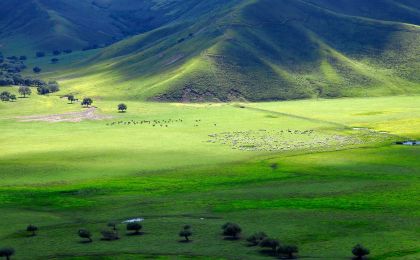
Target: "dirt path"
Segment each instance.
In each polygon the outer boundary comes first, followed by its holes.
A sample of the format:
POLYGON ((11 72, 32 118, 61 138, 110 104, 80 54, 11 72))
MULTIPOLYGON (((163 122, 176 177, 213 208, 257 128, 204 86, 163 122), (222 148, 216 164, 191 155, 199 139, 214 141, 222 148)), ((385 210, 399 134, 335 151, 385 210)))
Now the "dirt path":
POLYGON ((44 122, 49 122, 53 123, 58 122, 80 122, 84 120, 100 120, 109 119, 113 117, 111 116, 101 115, 96 112, 97 108, 95 107, 91 107, 79 112, 73 112, 58 114, 47 115, 43 115, 21 116, 16 118, 21 122, 33 122, 37 121, 44 122))

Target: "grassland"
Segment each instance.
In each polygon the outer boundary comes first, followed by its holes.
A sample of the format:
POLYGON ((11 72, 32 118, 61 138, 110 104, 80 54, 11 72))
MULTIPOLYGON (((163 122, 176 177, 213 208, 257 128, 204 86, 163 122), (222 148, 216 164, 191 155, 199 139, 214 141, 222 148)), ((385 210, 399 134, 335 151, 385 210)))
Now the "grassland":
MULTIPOLYGON (((371 249, 371 259, 417 259, 420 255, 419 241, 420 221, 419 148, 392 145, 396 139, 420 137, 417 128, 420 116, 419 97, 371 98, 282 102, 224 104, 216 103, 194 104, 127 102, 128 113, 116 113, 117 101, 95 99, 96 113, 114 117, 105 120, 55 123, 38 121, 24 122, 30 116, 85 111, 79 104, 70 104, 56 96, 33 96, 16 102, 0 103, 0 142, 2 149, 0 156, 0 213, 2 217, 0 228, 0 246, 13 246, 16 250, 16 259, 139 259, 143 258, 182 259, 271 259, 257 248, 247 247, 244 239, 233 241, 222 240, 219 227, 226 221, 238 222, 243 228, 243 238, 257 231, 264 231, 286 243, 296 243, 300 249, 299 255, 308 259, 349 259, 352 245, 360 242, 371 249), (359 138, 360 142, 349 142, 339 146, 319 146, 271 151, 234 149, 228 144, 209 142, 210 135, 263 130, 271 133, 280 130, 314 131, 320 135, 359 138), (136 217, 144 217, 144 236, 125 236, 124 226, 120 224, 121 239, 114 242, 100 241, 100 233, 109 221, 122 221, 136 217), (185 223, 193 226, 193 243, 179 243, 178 232, 185 223), (81 243, 75 232, 82 227, 90 229, 94 234, 94 242, 90 244, 81 243), (29 223, 39 225, 39 236, 29 238, 24 230, 29 223), (170 120, 179 120, 167 124, 127 124, 127 122, 170 120), (376 131, 356 130, 352 128, 368 128, 376 131)), ((290 137, 291 141, 308 139, 298 134, 290 137)))

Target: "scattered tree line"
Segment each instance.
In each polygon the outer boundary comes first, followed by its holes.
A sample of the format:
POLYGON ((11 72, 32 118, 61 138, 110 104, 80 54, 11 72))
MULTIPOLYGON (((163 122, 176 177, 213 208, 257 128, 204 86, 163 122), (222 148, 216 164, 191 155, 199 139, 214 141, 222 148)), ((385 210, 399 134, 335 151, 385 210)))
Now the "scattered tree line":
MULTIPOLYGON (((250 246, 259 246, 264 250, 268 250, 272 256, 280 257, 286 259, 295 259, 298 252, 298 247, 295 245, 289 245, 281 243, 279 240, 269 237, 263 232, 257 232, 246 239, 250 246)), ((239 240, 242 230, 238 224, 229 222, 222 225, 222 234, 225 240, 239 240)), ((112 241, 120 239, 118 224, 117 222, 109 222, 107 225, 107 229, 105 229, 100 232, 101 236, 100 240, 105 241, 112 241)), ((127 232, 126 235, 130 236, 143 235, 140 231, 144 228, 140 222, 127 222, 125 228, 127 232)), ((361 260, 370 254, 370 250, 359 244, 358 244, 353 247, 351 251, 354 256, 354 259, 361 260)), ((77 231, 77 235, 82 239, 81 243, 93 243, 93 233, 87 229, 82 228, 77 231)), ((191 225, 184 225, 178 235, 184 239, 178 242, 193 242, 189 238, 193 235, 191 225)), ((8 260, 14 255, 15 251, 13 248, 7 247, 4 248, 0 248, 0 257, 4 257, 8 260)), ((27 226, 26 230, 29 236, 35 237, 39 229, 37 226, 31 224, 27 226)))

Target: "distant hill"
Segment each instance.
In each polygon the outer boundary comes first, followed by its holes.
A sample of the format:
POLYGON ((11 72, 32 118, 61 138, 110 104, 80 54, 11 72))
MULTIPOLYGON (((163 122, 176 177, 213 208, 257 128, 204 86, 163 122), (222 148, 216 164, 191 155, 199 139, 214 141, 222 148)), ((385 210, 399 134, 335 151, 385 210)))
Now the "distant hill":
MULTIPOLYGON (((137 4, 133 10, 154 10, 154 18, 142 24, 139 34, 111 45, 103 49, 80 68, 56 73, 69 91, 112 98, 126 98, 163 101, 185 101, 280 100, 319 97, 368 96, 420 93, 420 2, 412 0, 269 0, 147 1, 126 1, 137 4)), ((101 15, 106 12, 116 15, 121 7, 129 4, 116 5, 114 0, 104 1, 83 1, 101 15)), ((121 28, 110 27, 105 35, 126 35, 137 32, 131 31, 123 34, 121 28)), ((133 19, 121 20, 122 25, 133 28, 128 22, 133 19)), ((78 27, 71 23, 73 30, 78 27)), ((89 39, 80 42, 93 42, 89 39)), ((139 17, 134 12, 132 17, 139 17)))

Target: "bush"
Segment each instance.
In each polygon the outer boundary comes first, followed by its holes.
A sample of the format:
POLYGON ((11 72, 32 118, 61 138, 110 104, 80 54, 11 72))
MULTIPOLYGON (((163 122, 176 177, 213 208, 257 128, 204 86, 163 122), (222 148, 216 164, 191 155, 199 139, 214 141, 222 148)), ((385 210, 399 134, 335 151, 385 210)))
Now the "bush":
POLYGON ((19 60, 23 61, 28 59, 27 58, 27 57, 23 55, 19 57, 19 60))
POLYGON ((67 49, 63 50, 64 53, 69 54, 73 52, 71 49, 67 49))
POLYGON ((30 232, 32 236, 36 236, 36 231, 38 231, 38 227, 37 227, 33 225, 29 225, 28 227, 27 225, 27 232, 30 232))
POLYGON ((0 257, 4 257, 8 260, 10 260, 10 258, 13 254, 14 256, 15 250, 12 248, 1 248, 0 251, 0 257))
POLYGON ((102 240, 111 241, 120 239, 119 238, 118 233, 114 230, 108 231, 110 230, 106 230, 101 232, 102 236, 102 240))
POLYGON ((55 64, 59 62, 59 59, 57 58, 52 58, 51 61, 52 64, 55 64))
POLYGON ((252 235, 246 239, 251 245, 256 246, 264 239, 268 237, 267 236, 264 232, 260 232, 256 233, 252 235))
POLYGON ((93 241, 92 239, 92 235, 90 231, 85 229, 80 229, 78 232, 79 237, 86 239, 88 239, 88 242, 92 242, 93 241))
POLYGON ((134 222, 130 223, 127 223, 127 228, 126 226, 127 231, 134 231, 133 234, 139 234, 141 229, 142 229, 142 225, 138 222, 134 222))
POLYGON ((57 50, 55 50, 52 52, 54 56, 57 56, 61 54, 61 51, 57 50))
POLYGON ((33 70, 33 72, 38 74, 39 73, 43 70, 42 69, 38 67, 34 67, 33 70))
POLYGON ((352 250, 353 255, 357 258, 355 259, 363 259, 363 257, 369 255, 370 253, 369 249, 366 248, 359 244, 357 244, 352 250))
POLYGON ((259 245, 263 248, 270 248, 272 249, 275 254, 278 246, 279 247, 280 244, 278 240, 271 238, 266 238, 262 240, 259 245))
POLYGON ((227 223, 222 226, 223 231, 223 235, 226 237, 229 237, 233 239, 237 239, 239 234, 242 232, 240 226, 234 223, 227 223))
POLYGON ((11 96, 10 92, 6 91, 3 91, 0 95, 0 100, 3 101, 9 101, 10 99, 10 94, 11 96))
POLYGON ((38 51, 37 53, 36 51, 36 57, 38 58, 45 57, 45 52, 38 51))
POLYGON ((294 254, 299 252, 297 246, 293 245, 286 245, 284 246, 280 246, 278 249, 278 254, 287 256, 288 259, 290 259, 294 258, 294 254))
POLYGON ((9 98, 11 102, 12 101, 16 101, 17 97, 16 99, 16 95, 12 94, 11 94, 9 98))

